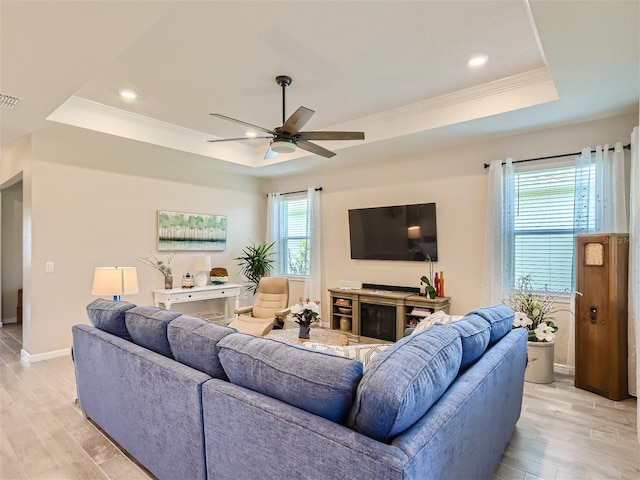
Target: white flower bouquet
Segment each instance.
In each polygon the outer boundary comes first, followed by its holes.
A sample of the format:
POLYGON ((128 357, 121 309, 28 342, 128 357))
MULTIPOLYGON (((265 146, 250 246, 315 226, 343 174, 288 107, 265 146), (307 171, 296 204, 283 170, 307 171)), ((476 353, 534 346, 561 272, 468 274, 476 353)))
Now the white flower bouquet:
POLYGON ((317 322, 320 311, 318 302, 312 302, 308 299, 305 301, 290 307, 291 313, 296 319, 295 322, 302 326, 310 326, 312 322, 317 322))
POLYGON ((561 310, 554 305, 558 297, 547 292, 535 292, 532 287, 531 280, 531 276, 528 275, 518 280, 518 289, 513 291, 509 298, 503 302, 503 303, 511 308, 515 313, 513 328, 524 328, 528 330, 528 341, 535 342, 553 342, 555 338, 555 332, 559 329, 553 322, 554 317, 550 316, 561 310))

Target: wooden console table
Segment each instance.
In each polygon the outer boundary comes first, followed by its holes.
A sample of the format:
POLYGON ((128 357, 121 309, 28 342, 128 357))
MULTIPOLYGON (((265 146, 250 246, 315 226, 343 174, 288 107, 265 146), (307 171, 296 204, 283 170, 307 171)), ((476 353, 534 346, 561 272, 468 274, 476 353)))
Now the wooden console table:
POLYGON ((153 294, 156 307, 163 305, 166 310, 170 309, 172 304, 208 300, 213 299, 224 298, 226 303, 226 317, 229 321, 235 319, 234 309, 239 308, 239 297, 242 286, 237 284, 222 284, 220 285, 209 285, 201 287, 195 287, 188 289, 179 288, 154 290, 153 294))
POLYGON ((442 311, 449 314, 450 297, 438 297, 432 299, 410 292, 363 289, 352 289, 348 290, 336 288, 329 288, 332 310, 330 321, 330 328, 340 330, 340 319, 344 317, 351 318, 351 331, 345 332, 358 336, 362 335, 361 313, 363 304, 370 304, 391 307, 395 307, 395 341, 400 340, 403 336, 405 328, 417 323, 425 315, 419 315, 427 310, 431 312, 442 311))

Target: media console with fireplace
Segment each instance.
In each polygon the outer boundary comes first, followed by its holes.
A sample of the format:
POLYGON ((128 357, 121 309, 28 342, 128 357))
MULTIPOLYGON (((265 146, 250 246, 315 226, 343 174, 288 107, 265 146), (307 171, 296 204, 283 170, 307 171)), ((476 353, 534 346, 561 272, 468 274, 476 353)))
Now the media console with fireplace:
POLYGON ((449 312, 450 297, 437 297, 433 299, 419 295, 419 288, 369 284, 364 284, 362 289, 349 289, 329 288, 332 308, 330 323, 331 329, 341 329, 341 319, 350 319, 351 329, 346 332, 359 337, 363 337, 395 342, 403 337, 405 328, 416 325, 428 312, 440 311, 449 312))

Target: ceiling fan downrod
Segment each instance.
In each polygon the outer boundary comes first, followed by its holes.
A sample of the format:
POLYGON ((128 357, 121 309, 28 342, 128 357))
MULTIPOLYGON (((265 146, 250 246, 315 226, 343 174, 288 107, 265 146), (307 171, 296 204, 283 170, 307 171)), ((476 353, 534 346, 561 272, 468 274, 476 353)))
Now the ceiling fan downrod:
POLYGON ((288 76, 284 75, 276 76, 276 82, 281 86, 282 90, 282 123, 284 124, 286 120, 285 109, 285 88, 291 84, 292 78, 288 76))

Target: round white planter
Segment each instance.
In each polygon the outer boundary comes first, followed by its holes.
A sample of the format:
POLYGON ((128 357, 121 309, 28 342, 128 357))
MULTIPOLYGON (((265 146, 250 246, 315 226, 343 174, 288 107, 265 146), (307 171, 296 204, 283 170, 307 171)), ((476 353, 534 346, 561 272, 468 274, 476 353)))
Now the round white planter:
POLYGON ((554 342, 528 342, 527 346, 528 358, 528 363, 525 372, 525 381, 533 383, 538 383, 545 384, 554 382, 554 342))

